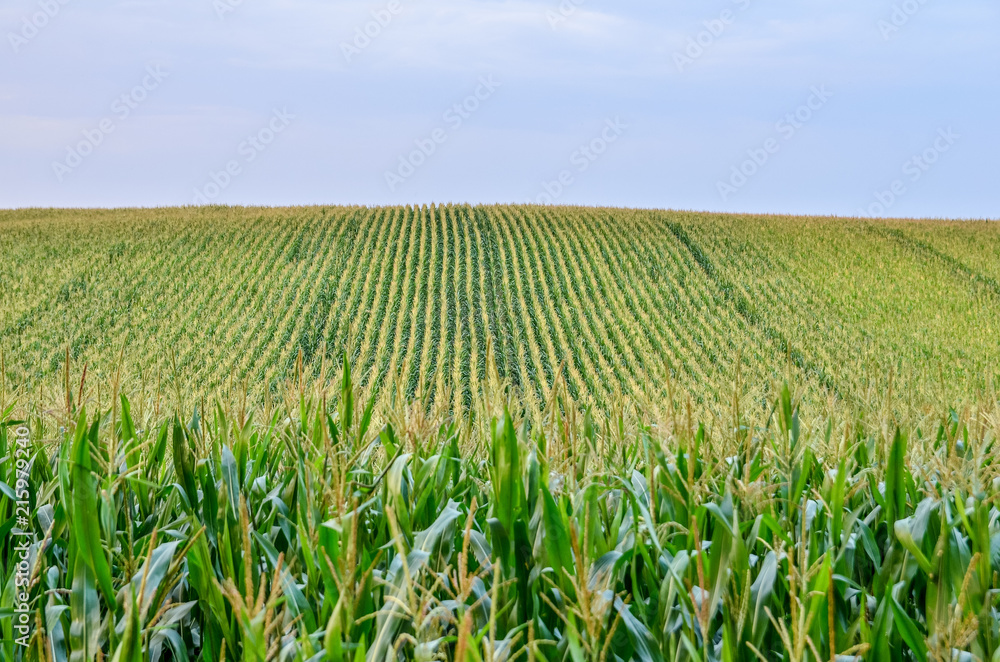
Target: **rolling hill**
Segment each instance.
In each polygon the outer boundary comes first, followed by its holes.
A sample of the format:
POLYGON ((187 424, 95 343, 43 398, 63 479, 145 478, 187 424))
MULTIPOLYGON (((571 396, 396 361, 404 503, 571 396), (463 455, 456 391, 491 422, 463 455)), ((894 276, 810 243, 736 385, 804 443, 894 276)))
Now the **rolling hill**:
POLYGON ((1000 225, 983 222, 867 221, 849 219, 746 216, 591 208, 450 205, 425 207, 185 208, 134 210, 25 210, 0 212, 0 345, 4 350, 7 385, 60 392, 68 347, 75 375, 86 364, 93 379, 108 379, 120 364, 130 389, 154 389, 178 379, 185 390, 207 396, 242 383, 258 395, 295 378, 298 356, 314 375, 347 352, 360 385, 388 392, 387 386, 455 408, 470 407, 490 385, 511 384, 531 408, 548 399, 555 383, 581 405, 610 409, 623 400, 655 404, 671 391, 703 408, 727 410, 736 391, 752 405, 788 376, 815 407, 873 408, 893 394, 893 405, 904 409, 956 403, 991 386, 1000 358, 1000 225))

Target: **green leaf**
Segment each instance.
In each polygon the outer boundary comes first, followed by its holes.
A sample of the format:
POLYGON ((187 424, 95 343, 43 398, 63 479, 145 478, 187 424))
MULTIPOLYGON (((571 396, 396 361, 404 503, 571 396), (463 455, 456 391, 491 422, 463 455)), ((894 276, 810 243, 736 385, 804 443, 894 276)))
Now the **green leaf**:
POLYGON ((888 603, 892 610, 895 624, 900 634, 918 662, 927 662, 928 650, 924 638, 917 625, 907 614, 896 598, 895 593, 905 588, 905 583, 901 582, 894 587, 888 603))
POLYGON ((135 438, 136 434, 135 427, 131 416, 130 403, 125 395, 121 394, 120 398, 121 406, 121 414, 122 441, 126 442, 135 438))
POLYGON ((492 460, 494 501, 493 506, 493 514, 502 524, 508 535, 512 534, 513 521, 518 515, 523 497, 523 490, 520 466, 520 450, 514 425, 509 411, 505 411, 503 421, 496 424, 493 435, 492 460))
POLYGON ((844 505, 845 485, 847 476, 846 465, 846 458, 842 458, 837 469, 837 474, 834 482, 830 504, 833 519, 832 524, 832 538, 835 543, 840 543, 842 538, 841 534, 842 530, 844 505))
POLYGON ((239 517, 238 511, 241 486, 240 476, 236 458, 230 447, 223 445, 221 452, 221 459, 222 479, 226 486, 229 506, 229 514, 233 521, 237 521, 239 517))
POLYGON ((98 507, 98 484, 92 471, 91 444, 97 444, 99 431, 99 422, 95 421, 88 434, 85 408, 79 417, 73 448, 72 484, 73 512, 72 523, 73 533, 78 545, 78 551, 83 557, 88 567, 94 574, 102 594, 109 605, 116 605, 115 595, 110 568, 102 541, 98 507))
POLYGON ((873 534, 869 527, 865 523, 864 521, 859 519, 857 525, 859 530, 863 548, 870 559, 873 563, 877 572, 881 570, 882 561, 882 557, 873 534))
POLYGON ((71 621, 69 631, 69 639, 70 649, 69 662, 91 662, 96 657, 100 632, 101 616, 98 596, 92 572, 83 555, 78 552, 73 575, 72 592, 70 598, 70 609, 71 621))
POLYGON ((133 587, 129 587, 129 597, 126 602, 124 621, 125 626, 122 638, 112 657, 112 662, 142 662, 142 638, 140 622, 140 610, 133 587))
POLYGON ((350 365, 346 351, 343 353, 343 371, 341 389, 341 395, 339 405, 340 425, 346 438, 349 433, 353 420, 354 406, 354 396, 350 365))
POLYGON ((197 485, 193 455, 186 440, 186 436, 179 420, 175 417, 173 429, 173 454, 175 473, 177 478, 184 490, 188 501, 188 506, 194 510, 198 504, 197 485))
POLYGON ((563 569, 573 575, 573 567, 572 549, 565 516, 556 503, 548 489, 545 485, 541 486, 543 501, 544 543, 547 552, 549 564, 555 571, 560 583, 563 579, 563 569))
POLYGON ((529 609, 532 601, 529 589, 530 568, 532 563, 533 551, 528 532, 528 527, 523 518, 519 517, 514 523, 514 558, 516 579, 519 621, 526 624, 530 618, 529 609))
POLYGON ((768 552, 762 563, 761 569, 751 587, 751 598, 750 603, 753 615, 751 626, 755 641, 760 641, 763 636, 767 619, 765 608, 769 607, 774 590, 775 582, 777 578, 778 564, 777 558, 774 552, 768 552))
POLYGON ((904 517, 906 505, 906 469, 905 465, 906 451, 906 438, 898 428, 890 449, 886 476, 886 518, 891 530, 897 519, 904 517))
POLYGON ((364 410, 358 427, 357 438, 359 444, 364 443, 364 437, 368 430, 374 413, 374 407, 376 400, 376 394, 373 392, 364 410))
POLYGON ((324 649, 328 662, 343 662, 344 658, 343 644, 341 630, 341 621, 342 617, 341 608, 342 602, 338 601, 326 625, 324 639, 324 649))
MULTIPOLYGON (((166 577, 180 542, 181 541, 171 541, 160 545, 153 551, 149 560, 141 565, 132 579, 132 590, 138 594, 145 575, 145 588, 140 598, 140 609, 149 613, 151 607, 154 607, 151 614, 158 610, 159 604, 154 605, 153 600, 160 591, 161 585, 166 577)), ((164 588, 173 588, 166 585, 164 588)))
POLYGON ((631 611, 631 605, 625 605, 621 598, 615 597, 614 608, 619 614, 628 634, 634 650, 634 657, 644 662, 661 662, 663 658, 657 642, 649 630, 631 611))

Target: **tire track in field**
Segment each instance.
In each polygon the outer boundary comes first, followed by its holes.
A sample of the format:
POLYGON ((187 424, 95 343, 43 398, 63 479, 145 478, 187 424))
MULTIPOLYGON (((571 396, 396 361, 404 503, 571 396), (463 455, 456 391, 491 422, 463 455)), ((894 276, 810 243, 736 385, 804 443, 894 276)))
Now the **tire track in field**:
POLYGON ((781 351, 789 355, 793 363, 806 374, 814 375, 823 386, 843 400, 842 392, 832 377, 821 367, 817 365, 792 345, 785 335, 766 322, 742 293, 719 272, 715 269, 714 265, 698 244, 689 236, 681 224, 676 222, 667 222, 666 226, 670 231, 688 250, 697 264, 719 288, 727 302, 751 325, 757 328, 776 343, 781 351))
POLYGON ((957 275, 971 280, 973 284, 983 289, 995 300, 1000 302, 1000 282, 970 267, 955 257, 936 248, 923 240, 910 236, 900 229, 869 224, 864 226, 866 230, 878 236, 890 239, 918 254, 923 254, 944 263, 957 275))

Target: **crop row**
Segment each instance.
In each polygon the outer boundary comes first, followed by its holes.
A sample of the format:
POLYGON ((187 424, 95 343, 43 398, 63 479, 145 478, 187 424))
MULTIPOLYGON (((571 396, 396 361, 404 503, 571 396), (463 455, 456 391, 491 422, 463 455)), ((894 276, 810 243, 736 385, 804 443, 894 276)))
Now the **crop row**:
POLYGON ((994 387, 999 356, 1000 301, 990 260, 999 242, 991 224, 959 229, 918 224, 719 216, 655 211, 502 206, 446 206, 392 208, 206 209, 109 212, 10 212, 0 226, 5 261, 0 266, 0 347, 4 352, 6 382, 27 389, 62 392, 65 357, 100 378, 122 371, 131 388, 152 394, 187 392, 209 397, 251 385, 254 397, 272 397, 297 378, 298 363, 314 378, 347 355, 362 386, 389 399, 387 384, 402 385, 400 395, 452 410, 470 409, 492 389, 507 384, 535 411, 561 393, 586 406, 609 409, 625 397, 648 408, 661 406, 671 391, 688 393, 694 406, 717 415, 729 409, 734 391, 752 406, 764 406, 760 394, 787 377, 808 385, 807 406, 881 410, 891 392, 906 394, 893 414, 919 416, 929 403, 951 404, 994 387))

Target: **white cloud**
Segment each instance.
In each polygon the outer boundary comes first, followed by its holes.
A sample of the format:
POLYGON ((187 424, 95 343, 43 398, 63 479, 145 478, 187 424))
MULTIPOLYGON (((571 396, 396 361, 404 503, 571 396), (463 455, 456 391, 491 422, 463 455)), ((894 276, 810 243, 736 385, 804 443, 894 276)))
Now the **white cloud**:
MULTIPOLYGON (((895 0, 756 0, 693 66, 679 74, 672 55, 732 1, 694 3, 677 0, 587 0, 553 30, 545 12, 558 10, 560 0, 399 0, 402 10, 361 55, 348 64, 339 48, 389 0, 246 0, 220 20, 210 0, 76 0, 18 55, 0 50, 0 173, 6 182, 0 207, 17 195, 36 203, 72 201, 85 194, 70 187, 53 192, 48 164, 82 131, 107 114, 110 101, 133 85, 147 63, 164 63, 173 77, 102 149, 85 174, 87 201, 125 199, 119 187, 130 162, 156 163, 156 178, 140 190, 157 192, 154 203, 187 197, 188 189, 278 104, 292 107, 301 117, 287 141, 259 170, 279 169, 290 175, 255 186, 254 173, 241 180, 240 195, 260 195, 246 202, 363 195, 381 202, 383 169, 403 148, 436 124, 445 108, 466 93, 479 75, 494 74, 504 83, 503 93, 414 180, 413 195, 445 195, 456 200, 479 194, 518 200, 537 188, 537 178, 561 162, 590 124, 609 114, 628 115, 635 125, 592 189, 618 203, 683 200, 686 207, 712 206, 716 176, 812 84, 827 83, 838 92, 838 102, 802 142, 802 160, 775 164, 775 171, 802 169, 814 160, 855 177, 883 153, 891 164, 904 137, 945 121, 962 122, 968 135, 966 177, 971 182, 1000 146, 1000 135, 991 114, 1000 49, 996 41, 1000 10, 993 0, 953 0, 929 3, 894 41, 884 43, 875 24, 895 0), (698 204, 701 179, 709 198, 698 204)), ((0 37, 37 6, 36 0, 8 0, 0 11, 0 37)), ((762 187, 745 195, 756 204, 781 204, 762 187)), ((962 204, 988 205, 988 192, 965 191, 962 204)), ((828 175, 818 186, 838 191, 850 178, 828 175)))

